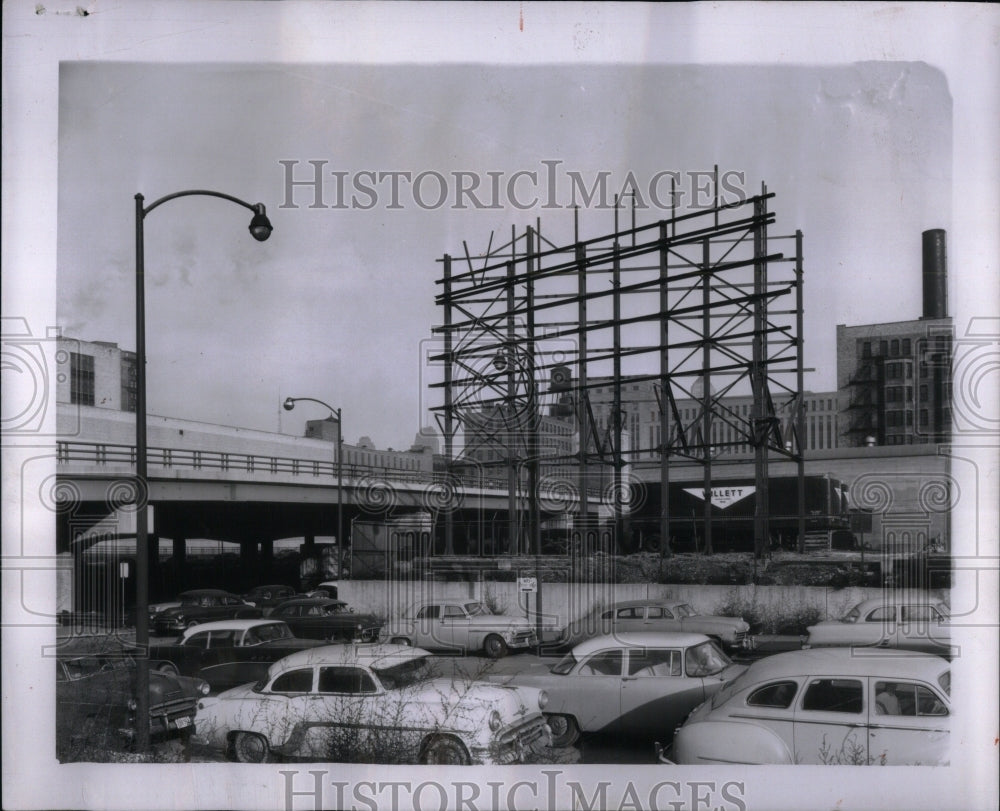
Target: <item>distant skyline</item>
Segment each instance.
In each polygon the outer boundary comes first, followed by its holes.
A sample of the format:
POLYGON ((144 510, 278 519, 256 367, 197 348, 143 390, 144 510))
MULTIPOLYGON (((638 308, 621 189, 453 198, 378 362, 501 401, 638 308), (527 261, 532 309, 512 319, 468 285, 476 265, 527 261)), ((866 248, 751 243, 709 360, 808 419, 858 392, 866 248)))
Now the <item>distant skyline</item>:
MULTIPOLYGON (((378 447, 408 447, 440 393, 427 391, 422 347, 443 315, 434 303, 442 254, 463 255, 463 239, 474 253, 539 220, 548 240, 568 244, 573 236, 572 198, 604 176, 611 195, 633 177, 647 193, 649 210, 637 212, 640 225, 669 215, 656 194, 670 191, 663 172, 679 173, 678 188, 693 196, 715 164, 735 190, 752 195, 766 182, 777 217, 774 235, 804 231, 806 330, 804 356, 809 391, 835 390, 835 326, 919 318, 921 230, 951 227, 951 109, 948 82, 938 70, 921 63, 860 63, 841 67, 733 66, 442 66, 66 63, 60 69, 57 315, 64 335, 133 347, 134 193, 150 202, 173 191, 205 187, 266 205, 275 230, 269 242, 256 243, 245 233, 249 213, 216 199, 190 198, 169 202, 146 219, 148 391, 150 413, 298 435, 306 420, 326 416, 320 405, 281 413, 284 396, 315 397, 343 409, 346 442, 367 434, 378 447), (319 191, 309 183, 317 171, 324 179, 319 191)), ((580 211, 581 238, 612 231, 613 212, 594 201, 580 211)))

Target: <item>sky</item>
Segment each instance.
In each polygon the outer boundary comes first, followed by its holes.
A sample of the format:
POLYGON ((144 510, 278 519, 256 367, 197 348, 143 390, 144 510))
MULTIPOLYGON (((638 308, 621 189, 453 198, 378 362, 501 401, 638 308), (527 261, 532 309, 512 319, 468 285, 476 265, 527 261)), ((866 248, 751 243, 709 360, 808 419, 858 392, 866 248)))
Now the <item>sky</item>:
MULTIPOLYGON (((558 65, 156 64, 67 61, 60 68, 57 314, 64 335, 134 348, 134 194, 143 192, 146 204, 178 190, 211 189, 266 205, 275 230, 268 242, 256 244, 245 232, 250 213, 219 200, 197 197, 169 202, 145 218, 146 292, 149 412, 176 417, 300 435, 304 420, 326 415, 320 405, 283 415, 278 405, 286 396, 315 397, 343 410, 346 442, 367 434, 378 447, 407 448, 441 393, 427 390, 421 350, 443 315, 434 302, 443 254, 462 255, 464 240, 473 252, 537 221, 550 241, 571 242, 573 173, 588 187, 607 172, 609 195, 624 188, 630 172, 647 194, 639 225, 668 216, 669 181, 653 182, 659 171, 680 172, 678 187, 693 200, 697 174, 718 169, 749 196, 766 183, 777 219, 773 234, 804 233, 807 390, 835 389, 835 326, 920 317, 920 231, 950 226, 952 103, 943 73, 921 62, 866 62, 833 67, 746 65, 558 65), (469 173, 480 186, 461 198, 456 172, 469 173), (321 199, 309 184, 322 171, 321 199)), ((613 231, 613 214, 595 200, 579 212, 582 238, 613 231)))

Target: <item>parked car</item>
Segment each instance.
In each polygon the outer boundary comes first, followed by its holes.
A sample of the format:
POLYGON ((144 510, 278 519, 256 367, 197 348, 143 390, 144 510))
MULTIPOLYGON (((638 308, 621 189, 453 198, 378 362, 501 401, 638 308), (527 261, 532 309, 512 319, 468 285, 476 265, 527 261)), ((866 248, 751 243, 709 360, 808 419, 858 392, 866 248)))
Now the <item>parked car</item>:
POLYGON ((243 762, 265 762, 281 756, 330 761, 350 761, 449 764, 495 764, 519 762, 549 746, 549 732, 540 710, 545 706, 545 695, 536 689, 504 687, 475 681, 455 684, 450 678, 430 678, 430 653, 407 645, 328 645, 295 653, 271 665, 265 678, 255 685, 244 685, 199 702, 195 742, 226 753, 230 759, 243 762))
POLYGON ((358 614, 343 601, 319 597, 299 597, 287 601, 274 608, 270 617, 286 622, 295 635, 302 638, 329 640, 337 639, 371 641, 377 640, 382 622, 372 614, 358 614))
POLYGON ((382 630, 379 638, 397 644, 407 644, 426 648, 465 651, 481 650, 492 659, 502 658, 510 649, 525 649, 537 645, 535 625, 524 618, 491 613, 483 603, 476 601, 454 601, 417 604, 404 616, 389 622, 382 630))
POLYGON ((316 585, 315 588, 307 592, 305 596, 316 597, 322 597, 332 599, 338 599, 338 581, 325 581, 316 585))
POLYGON ((928 652, 946 656, 952 654, 949 608, 946 603, 925 593, 887 591, 884 596, 863 601, 855 605, 842 619, 821 622, 807 628, 808 636, 803 648, 833 646, 872 646, 928 652))
POLYGON ((701 633, 714 639, 725 648, 739 650, 752 648, 753 640, 749 635, 749 625, 741 617, 734 617, 698 614, 689 603, 679 600, 648 599, 618 602, 610 607, 593 611, 571 624, 567 630, 567 641, 578 641, 597 634, 637 631, 656 631, 701 633))
POLYGON ((262 618, 262 610, 245 602, 237 595, 219 589, 198 589, 184 592, 179 595, 179 605, 169 608, 156 614, 152 621, 154 630, 157 635, 163 635, 180 632, 187 628, 206 622, 223 619, 244 618, 262 618))
POLYGON ((672 753, 659 755, 662 761, 683 764, 756 764, 946 765, 949 761, 950 699, 950 665, 944 658, 918 652, 829 648, 776 654, 753 663, 745 673, 722 689, 708 702, 695 709, 673 737, 672 753))
POLYGON ((173 600, 171 601, 163 601, 149 604, 148 608, 149 626, 152 629, 157 614, 168 609, 179 607, 182 603, 178 600, 173 600))
POLYGON ((256 586, 242 596, 243 601, 262 609, 265 617, 269 614, 271 609, 281 603, 297 596, 297 590, 290 586, 278 584, 256 586))
POLYGON ((693 708, 704 701, 745 670, 746 666, 733 664, 716 643, 703 634, 655 632, 623 632, 618 634, 596 636, 577 645, 546 673, 527 672, 496 679, 505 683, 542 689, 550 696, 544 713, 553 733, 553 746, 568 746, 576 742, 582 732, 602 732, 651 737, 680 723, 693 708))
MULTIPOLYGON (((136 661, 129 655, 60 654, 56 660, 57 743, 60 752, 70 757, 77 746, 86 745, 115 748, 123 739, 130 739, 136 733, 135 705, 136 661)), ((149 672, 149 726, 151 737, 171 732, 192 730, 198 700, 209 692, 209 684, 200 678, 190 678, 169 673, 149 672)))
POLYGON ((286 623, 273 619, 242 619, 224 620, 200 624, 188 629, 174 642, 167 644, 151 644, 149 654, 154 669, 163 672, 170 672, 199 677, 207 681, 214 691, 258 680, 264 677, 270 664, 293 652, 325 644, 317 640, 296 638, 286 623))

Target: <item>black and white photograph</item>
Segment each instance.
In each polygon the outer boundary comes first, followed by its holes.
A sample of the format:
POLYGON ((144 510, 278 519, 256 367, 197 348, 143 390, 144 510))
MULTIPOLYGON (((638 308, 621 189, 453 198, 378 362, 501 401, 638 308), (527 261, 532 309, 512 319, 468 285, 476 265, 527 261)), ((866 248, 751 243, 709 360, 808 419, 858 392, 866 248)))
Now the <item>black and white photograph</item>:
POLYGON ((1000 527, 1000 14, 987 4, 256 2, 5 3, 3 11, 3 804, 10 809, 676 809, 995 809, 998 798, 998 571, 1000 527))

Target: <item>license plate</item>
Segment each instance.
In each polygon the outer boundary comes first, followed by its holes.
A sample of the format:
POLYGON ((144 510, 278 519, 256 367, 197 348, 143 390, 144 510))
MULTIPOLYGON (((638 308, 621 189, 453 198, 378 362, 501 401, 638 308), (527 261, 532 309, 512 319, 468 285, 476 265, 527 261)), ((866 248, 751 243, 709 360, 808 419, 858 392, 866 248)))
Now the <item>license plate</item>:
POLYGON ((190 717, 186 716, 183 716, 176 719, 174 723, 178 729, 187 727, 191 725, 192 721, 190 717))

